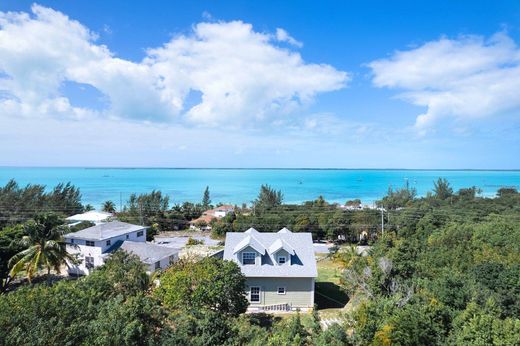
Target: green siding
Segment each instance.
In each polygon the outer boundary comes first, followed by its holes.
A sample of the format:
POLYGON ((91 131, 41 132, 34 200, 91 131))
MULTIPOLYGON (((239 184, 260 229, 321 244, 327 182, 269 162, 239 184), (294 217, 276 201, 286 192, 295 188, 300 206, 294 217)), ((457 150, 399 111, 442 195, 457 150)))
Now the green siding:
POLYGON ((247 286, 248 300, 249 298, 249 287, 254 286, 260 287, 261 291, 260 298, 260 303, 252 303, 250 307, 289 303, 293 308, 312 308, 314 301, 314 278, 247 278, 247 286), (286 291, 285 295, 278 294, 278 287, 285 287, 286 291))

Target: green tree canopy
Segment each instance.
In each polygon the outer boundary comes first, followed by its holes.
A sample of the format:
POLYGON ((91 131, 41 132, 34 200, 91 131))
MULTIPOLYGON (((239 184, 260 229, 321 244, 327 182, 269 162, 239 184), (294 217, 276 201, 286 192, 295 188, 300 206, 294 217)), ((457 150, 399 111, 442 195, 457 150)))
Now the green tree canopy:
POLYGON ((29 280, 43 268, 47 270, 48 279, 50 280, 50 273, 52 269, 59 273, 62 265, 68 265, 67 261, 72 262, 76 261, 75 257, 68 253, 66 247, 63 237, 66 230, 62 225, 63 221, 55 214, 41 214, 25 224, 24 228, 25 234, 18 242, 24 249, 16 254, 9 260, 10 272, 10 277, 14 278, 20 271, 24 270, 29 280))
POLYGON ((116 209, 115 205, 113 201, 107 200, 109 201, 105 201, 102 206, 102 211, 110 213, 115 213, 116 209))
POLYGON ((15 180, 10 180, 6 185, 0 188, 0 204, 2 207, 0 210, 0 228, 10 225, 27 221, 39 214, 49 212, 59 213, 68 216, 82 212, 84 208, 81 203, 81 194, 79 189, 69 183, 65 184, 61 183, 56 186, 47 193, 45 185, 35 185, 29 184, 24 187, 20 187, 15 180))
POLYGON ((444 178, 438 178, 438 179, 434 184, 434 194, 436 198, 441 200, 445 200, 453 195, 453 190, 451 187, 449 182, 444 178))
POLYGON ((203 208, 206 210, 210 209, 211 201, 210 197, 209 186, 206 186, 203 196, 202 203, 203 208))
POLYGON ((155 291, 155 295, 168 307, 172 309, 180 308, 185 310, 196 309, 207 309, 233 316, 237 316, 245 311, 248 305, 245 295, 245 279, 236 263, 208 257, 196 262, 185 260, 181 260, 164 272, 161 278, 161 284, 155 291))
POLYGON ((7 288, 12 278, 9 275, 10 270, 8 266, 9 260, 16 254, 24 249, 23 245, 18 241, 26 234, 24 228, 22 224, 7 227, 0 231, 0 293, 4 292, 7 288))
POLYGON ((283 193, 279 190, 277 191, 268 185, 262 185, 257 199, 253 202, 256 210, 260 211, 264 209, 268 209, 273 208, 282 204, 283 200, 283 193))

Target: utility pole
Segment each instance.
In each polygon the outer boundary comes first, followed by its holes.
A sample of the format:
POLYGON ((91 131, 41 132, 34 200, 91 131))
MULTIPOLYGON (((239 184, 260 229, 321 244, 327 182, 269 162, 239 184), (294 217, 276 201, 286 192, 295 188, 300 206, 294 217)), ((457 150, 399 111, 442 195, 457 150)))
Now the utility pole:
POLYGON ((144 222, 142 210, 142 201, 139 201, 139 212, 140 222, 142 226, 144 226, 144 222))
POLYGON ((382 234, 384 234, 384 209, 385 208, 381 207, 381 220, 382 234))

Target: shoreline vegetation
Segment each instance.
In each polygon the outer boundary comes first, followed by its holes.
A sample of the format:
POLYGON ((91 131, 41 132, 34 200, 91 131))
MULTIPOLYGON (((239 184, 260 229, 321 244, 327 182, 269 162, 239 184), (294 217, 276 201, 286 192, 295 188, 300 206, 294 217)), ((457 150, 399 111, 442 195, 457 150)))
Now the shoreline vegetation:
POLYGON ((284 204, 300 204, 317 198, 321 195, 330 203, 343 204, 346 200, 359 199, 365 204, 370 205, 384 197, 389 186, 396 187, 404 186, 408 180, 410 187, 416 188, 418 197, 426 196, 434 181, 440 176, 447 178, 455 189, 471 186, 476 186, 482 188, 482 195, 488 197, 494 196, 498 188, 508 186, 520 189, 520 171, 469 170, 465 171, 395 170, 372 170, 338 169, 334 170, 262 169, 257 170, 245 169, 174 169, 153 168, 149 169, 134 168, 130 169, 85 168, 17 168, 0 168, 0 186, 6 184, 13 176, 21 186, 31 183, 45 185, 49 188, 61 182, 70 181, 82 191, 82 204, 90 204, 98 210, 106 200, 112 200, 119 212, 132 193, 141 194, 149 193, 154 189, 169 197, 170 204, 181 204, 186 201, 196 204, 200 202, 201 192, 207 184, 211 187, 214 201, 226 204, 249 205, 256 198, 258 186, 267 182, 274 188, 284 191, 284 204))
MULTIPOLYGON (((60 184, 50 191, 39 185, 18 186, 13 180, 0 189, 0 274, 2 282, 0 298, 0 345, 34 344, 73 344, 269 345, 469 345, 473 344, 516 345, 520 338, 520 193, 514 188, 501 187, 494 198, 480 196, 478 187, 466 187, 455 191, 448 180, 440 178, 433 182, 431 191, 421 198, 413 187, 392 188, 376 203, 377 209, 359 208, 360 200, 345 201, 344 208, 328 202, 322 197, 296 205, 284 204, 284 192, 263 184, 252 206, 236 206, 235 212, 210 222, 212 235, 220 239, 228 232, 243 231, 250 227, 263 231, 274 231, 286 227, 295 232, 311 232, 315 241, 335 242, 330 254, 319 256, 318 267, 317 295, 327 300, 324 311, 320 306, 311 314, 295 314, 282 317, 265 314, 243 314, 246 306, 244 280, 238 267, 232 263, 210 258, 195 262, 185 259, 150 278, 137 258, 118 251, 89 276, 75 280, 45 280, 21 281, 14 290, 9 286, 13 279, 31 276, 46 278, 59 270, 65 259, 60 243, 63 235, 63 218, 91 208, 82 204, 80 190, 70 184, 60 184), (363 252, 358 251, 358 245, 368 245, 363 252), (13 257, 19 263, 13 272, 13 257), (153 283, 156 278, 162 282, 159 287, 153 283)), ((151 226, 150 240, 160 232, 187 229, 191 221, 213 206, 209 187, 201 193, 201 202, 170 205, 169 197, 158 191, 131 195, 122 211, 116 212, 114 202, 103 203, 105 211, 114 212, 119 220, 151 226)))

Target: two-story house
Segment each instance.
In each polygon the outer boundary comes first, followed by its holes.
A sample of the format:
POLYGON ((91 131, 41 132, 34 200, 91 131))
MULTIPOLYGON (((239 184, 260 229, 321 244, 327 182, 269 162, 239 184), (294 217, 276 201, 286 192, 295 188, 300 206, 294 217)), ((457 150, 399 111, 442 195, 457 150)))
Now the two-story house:
POLYGON ((317 275, 317 269, 311 233, 294 233, 285 228, 277 232, 259 232, 251 228, 244 232, 231 232, 226 234, 226 238, 223 259, 236 262, 240 267, 242 272, 247 278, 246 287, 248 299, 250 303, 248 311, 290 311, 298 309, 304 311, 314 308, 314 295, 315 279, 317 275))
POLYGON ((68 273, 78 275, 88 275, 90 270, 104 263, 104 258, 112 252, 120 247, 124 241, 146 242, 146 235, 147 227, 116 221, 104 223, 75 232, 66 234, 64 237, 68 245, 66 250, 72 254, 77 254, 80 261, 78 265, 70 266, 68 273))

